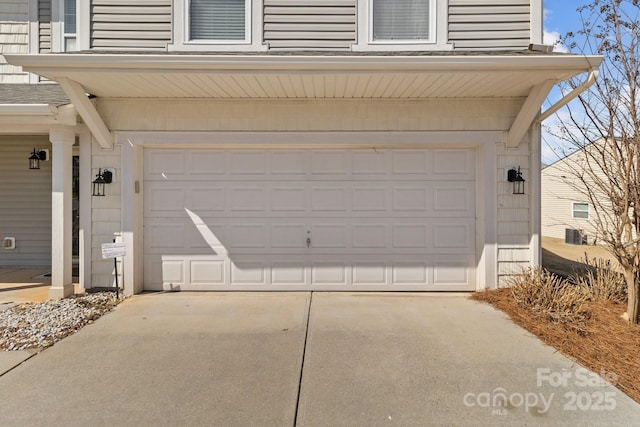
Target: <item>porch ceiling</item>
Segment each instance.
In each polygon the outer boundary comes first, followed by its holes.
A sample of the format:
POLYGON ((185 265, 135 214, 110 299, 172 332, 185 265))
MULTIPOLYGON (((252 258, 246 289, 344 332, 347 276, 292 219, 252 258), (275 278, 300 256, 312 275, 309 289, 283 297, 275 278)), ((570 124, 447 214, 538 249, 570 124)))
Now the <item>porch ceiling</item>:
POLYGON ((602 58, 595 56, 551 55, 395 56, 287 56, 261 55, 187 55, 123 54, 34 54, 30 55, 6 55, 9 62, 52 80, 66 78, 80 83, 87 93, 104 98, 274 98, 278 99, 317 98, 398 98, 402 99, 523 97, 529 94, 533 86, 545 81, 560 82, 598 66, 602 58))

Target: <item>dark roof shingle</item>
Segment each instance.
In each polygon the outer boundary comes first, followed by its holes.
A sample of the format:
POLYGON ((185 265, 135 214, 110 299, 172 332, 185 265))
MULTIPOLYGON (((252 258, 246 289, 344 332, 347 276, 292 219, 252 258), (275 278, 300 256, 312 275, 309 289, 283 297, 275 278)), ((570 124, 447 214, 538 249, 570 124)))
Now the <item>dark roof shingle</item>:
POLYGON ((56 84, 44 83, 39 84, 0 84, 0 104, 45 104, 58 107, 59 106, 70 104, 70 100, 60 86, 56 84))

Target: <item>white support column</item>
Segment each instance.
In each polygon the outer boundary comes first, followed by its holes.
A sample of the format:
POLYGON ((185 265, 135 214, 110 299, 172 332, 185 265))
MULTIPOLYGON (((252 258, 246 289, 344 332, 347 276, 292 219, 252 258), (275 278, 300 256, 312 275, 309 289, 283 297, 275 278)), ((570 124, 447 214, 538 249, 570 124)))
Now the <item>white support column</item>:
POLYGON ((80 152, 80 164, 79 189, 80 209, 79 252, 80 257, 79 272, 80 287, 83 289, 88 289, 92 287, 91 282, 91 267, 92 259, 91 255, 92 251, 91 243, 92 229, 92 182, 94 178, 91 166, 92 137, 90 131, 85 127, 80 132, 79 138, 80 152))
POLYGON ((122 168, 121 172, 122 194, 122 236, 125 243, 127 253, 123 260, 123 270, 124 292, 126 296, 143 292, 142 271, 143 260, 142 253, 142 225, 141 221, 142 211, 142 195, 141 188, 143 176, 142 172, 143 168, 142 147, 134 145, 127 138, 117 139, 122 147, 122 168))
POLYGON ((56 299, 67 297, 75 293, 72 281, 72 162, 73 158, 72 147, 75 141, 75 130, 71 128, 59 128, 50 130, 50 140, 52 144, 52 265, 51 287, 49 293, 50 297, 56 299))

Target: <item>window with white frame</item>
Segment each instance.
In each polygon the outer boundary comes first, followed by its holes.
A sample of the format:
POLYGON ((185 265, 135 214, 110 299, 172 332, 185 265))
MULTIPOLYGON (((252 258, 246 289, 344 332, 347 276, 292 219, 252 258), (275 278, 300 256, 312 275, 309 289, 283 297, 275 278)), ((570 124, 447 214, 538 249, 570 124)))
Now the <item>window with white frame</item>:
POLYGON ((423 43, 435 41, 435 0, 370 0, 370 41, 375 42, 391 42, 412 43, 419 42, 423 43))
POLYGON ((63 0, 63 9, 62 13, 63 17, 63 32, 62 49, 65 51, 73 51, 78 50, 77 43, 77 9, 76 0, 63 0))
POLYGON ((446 51, 454 49, 454 45, 449 42, 448 25, 448 0, 357 0, 357 42, 351 46, 354 51, 446 51))
POLYGON ((589 203, 583 202, 573 202, 572 205, 572 214, 573 218, 578 219, 589 219, 589 203))
POLYGON ((231 42, 235 43, 249 42, 250 28, 250 5, 249 0, 189 0, 187 12, 188 31, 187 42, 207 42, 218 43, 231 42))

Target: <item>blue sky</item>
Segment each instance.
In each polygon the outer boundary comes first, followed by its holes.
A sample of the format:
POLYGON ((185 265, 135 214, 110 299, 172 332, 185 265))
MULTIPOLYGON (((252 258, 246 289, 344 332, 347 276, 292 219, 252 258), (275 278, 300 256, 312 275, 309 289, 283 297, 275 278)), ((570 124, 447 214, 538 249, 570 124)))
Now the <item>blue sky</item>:
POLYGON ((587 0, 583 1, 569 0, 544 0, 544 7, 545 11, 544 24, 545 32, 552 35, 563 34, 569 31, 573 31, 577 30, 581 27, 578 14, 575 10, 579 7, 586 4, 587 0))
MULTIPOLYGON (((545 11, 544 22, 544 44, 554 44, 560 36, 570 31, 576 31, 581 28, 581 24, 579 15, 576 9, 586 3, 590 0, 544 0, 544 7, 545 11)), ((564 156, 568 149, 560 142, 553 139, 543 128, 541 154, 542 162, 548 164, 552 163, 564 156)), ((544 108, 548 107, 559 98, 560 94, 557 90, 553 90, 545 103, 544 108)), ((564 110, 560 110, 557 116, 552 116, 544 122, 544 125, 553 127, 555 122, 557 122, 562 115, 564 110)), ((555 51, 566 51, 563 46, 557 46, 555 51)))

